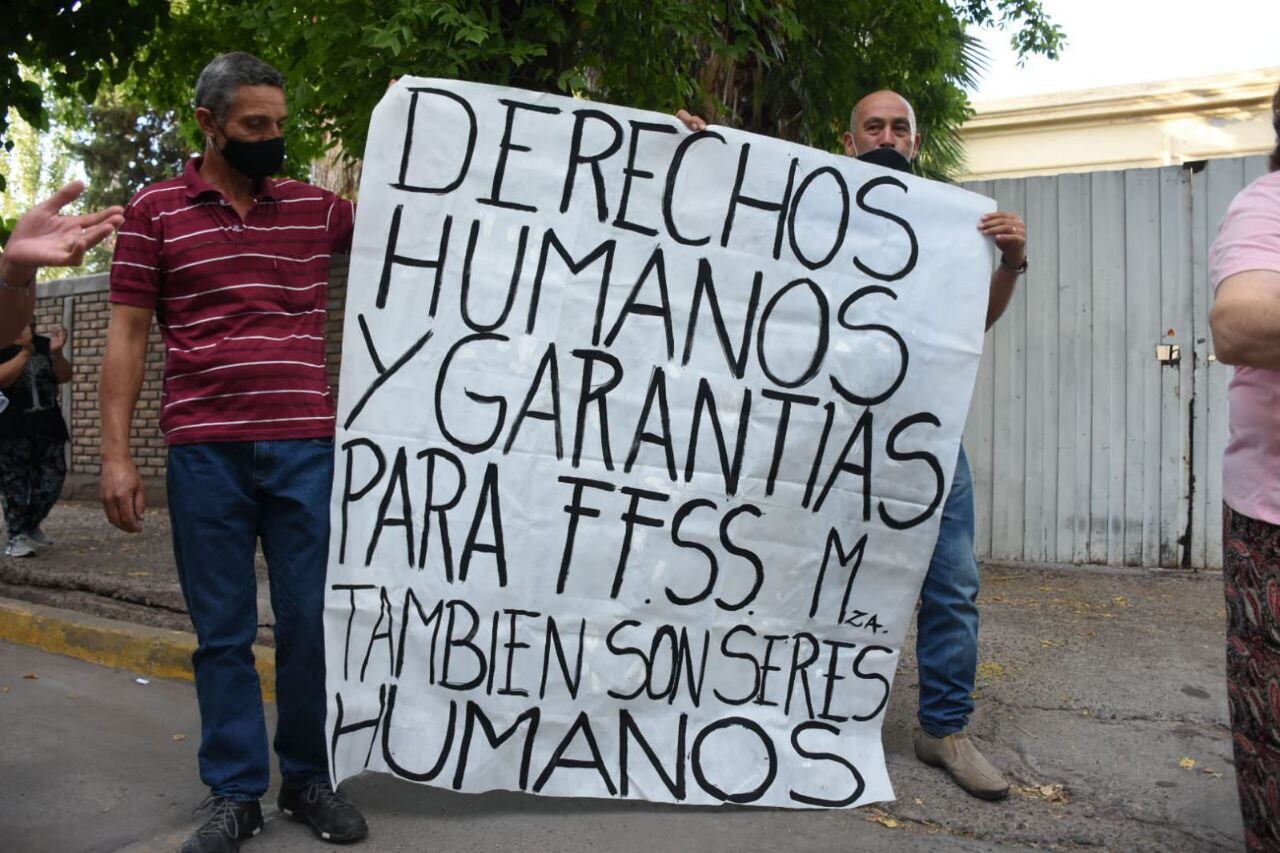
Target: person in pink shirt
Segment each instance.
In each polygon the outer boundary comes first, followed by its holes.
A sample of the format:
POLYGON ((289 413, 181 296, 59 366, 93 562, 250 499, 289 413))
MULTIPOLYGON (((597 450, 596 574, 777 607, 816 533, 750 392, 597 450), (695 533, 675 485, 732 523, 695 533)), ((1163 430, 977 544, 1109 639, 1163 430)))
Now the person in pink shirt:
POLYGON ((1236 772, 1247 846, 1252 850, 1280 850, 1280 690, 1280 88, 1271 102, 1278 145, 1270 157, 1270 173, 1243 189, 1232 202, 1210 252, 1210 274, 1216 293, 1210 319, 1217 359, 1236 368, 1229 390, 1230 436, 1223 463, 1224 527, 1224 578, 1228 615, 1227 646, 1227 677, 1236 772))

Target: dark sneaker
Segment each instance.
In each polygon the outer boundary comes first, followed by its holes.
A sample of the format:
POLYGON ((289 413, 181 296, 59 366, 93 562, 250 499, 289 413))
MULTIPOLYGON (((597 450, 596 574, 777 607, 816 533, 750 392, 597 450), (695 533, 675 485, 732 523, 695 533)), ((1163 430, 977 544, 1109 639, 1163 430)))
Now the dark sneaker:
POLYGON ((309 824, 317 836, 325 841, 336 843, 347 843, 361 840, 367 836, 368 828, 365 820, 354 804, 341 793, 332 789, 327 779, 318 779, 309 783, 295 784, 285 783, 279 792, 278 807, 282 813, 293 820, 309 824))
POLYGON ((209 818, 184 843, 181 853, 238 853, 241 842, 254 836, 262 830, 264 824, 259 801, 235 801, 218 797, 210 797, 200 808, 209 808, 209 818))

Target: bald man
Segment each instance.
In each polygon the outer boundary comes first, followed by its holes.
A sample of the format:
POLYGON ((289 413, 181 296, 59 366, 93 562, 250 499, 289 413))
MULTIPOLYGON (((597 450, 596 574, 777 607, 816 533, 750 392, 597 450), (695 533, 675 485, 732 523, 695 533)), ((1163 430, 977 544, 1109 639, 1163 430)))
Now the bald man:
MULTIPOLYGON (((920 597, 916 646, 920 687, 918 720, 921 725, 915 736, 915 753, 922 762, 945 769, 962 789, 985 800, 1006 797, 1010 786, 1002 774, 984 757, 964 731, 974 707, 973 695, 976 675, 979 614, 976 603, 979 586, 979 570, 974 551, 975 528, 971 474, 966 454, 961 446, 950 493, 945 504, 938 538, 920 597)), ((917 156, 921 142, 912 105, 896 92, 885 90, 867 95, 856 104, 844 140, 846 155, 867 159, 896 150, 905 169, 917 156)), ((1026 231, 1024 221, 1014 213, 994 212, 981 218, 979 232, 991 237, 1002 254, 991 276, 986 328, 990 328, 1008 307, 1018 278, 1026 269, 1026 231)))
MULTIPOLYGON (((915 737, 915 753, 922 762, 945 769, 960 787, 976 797, 993 800, 1008 796, 1009 783, 969 739, 965 730, 974 707, 977 654, 979 570, 974 550, 975 528, 971 472, 963 446, 958 455, 952 487, 945 504, 938 539, 921 593, 916 646, 920 686, 918 719, 921 726, 915 737)), ((855 106, 843 140, 846 155, 907 171, 919 152, 921 142, 912 105, 897 92, 882 90, 864 96, 855 106)), ((1001 255, 991 276, 986 325, 989 329, 1008 307, 1018 278, 1026 269, 1026 225, 1017 214, 996 211, 981 218, 977 230, 993 239, 1001 255)), ((692 131, 706 130, 705 120, 682 110, 676 114, 692 131)))

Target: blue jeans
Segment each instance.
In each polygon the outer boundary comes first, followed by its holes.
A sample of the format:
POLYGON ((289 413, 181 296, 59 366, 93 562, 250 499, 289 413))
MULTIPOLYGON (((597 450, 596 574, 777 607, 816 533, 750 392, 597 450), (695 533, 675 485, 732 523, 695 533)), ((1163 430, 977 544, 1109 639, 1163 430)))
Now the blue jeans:
POLYGON ((922 727, 934 737, 943 737, 963 730, 974 707, 972 696, 975 685, 977 657, 979 571, 974 549, 975 529, 971 473, 966 454, 961 446, 950 493, 945 502, 939 534, 921 593, 917 624, 916 650, 919 674, 919 720, 922 727))
POLYGON ((258 800, 269 787, 269 755, 261 692, 252 649, 258 625, 255 547, 260 538, 269 569, 271 603, 275 615, 277 723, 274 745, 284 780, 298 782, 327 774, 324 728, 326 709, 323 619, 324 587, 328 554, 329 502, 333 467, 332 439, 211 443, 171 446, 168 458, 168 498, 178 575, 199 642, 193 660, 202 727, 199 760, 200 777, 214 795, 241 801, 258 800))

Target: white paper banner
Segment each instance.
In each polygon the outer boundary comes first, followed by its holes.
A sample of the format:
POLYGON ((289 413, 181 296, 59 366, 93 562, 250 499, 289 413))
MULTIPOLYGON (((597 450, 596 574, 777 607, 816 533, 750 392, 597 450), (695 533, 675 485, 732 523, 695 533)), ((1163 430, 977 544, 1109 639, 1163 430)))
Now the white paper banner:
POLYGON ((346 306, 326 616, 329 748, 335 780, 369 769, 466 792, 513 789, 558 796, 626 797, 667 802, 845 807, 892 798, 879 737, 891 681, 936 536, 981 351, 991 247, 975 228, 991 201, 955 188, 788 143, 720 127, 695 135, 670 116, 555 96, 444 80, 404 78, 388 91, 373 115, 363 174, 346 306))

